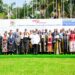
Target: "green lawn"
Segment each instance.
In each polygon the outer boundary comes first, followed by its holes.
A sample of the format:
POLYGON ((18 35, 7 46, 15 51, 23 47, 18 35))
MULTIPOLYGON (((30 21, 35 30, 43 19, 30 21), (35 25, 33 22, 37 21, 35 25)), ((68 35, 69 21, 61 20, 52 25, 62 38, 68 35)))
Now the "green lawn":
POLYGON ((1 55, 0 58, 0 75, 75 75, 75 55, 1 55))

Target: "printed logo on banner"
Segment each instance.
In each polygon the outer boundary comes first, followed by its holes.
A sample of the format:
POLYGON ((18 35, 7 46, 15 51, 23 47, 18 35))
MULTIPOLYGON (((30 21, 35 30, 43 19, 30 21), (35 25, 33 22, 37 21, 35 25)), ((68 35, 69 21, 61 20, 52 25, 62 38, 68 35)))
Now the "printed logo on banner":
POLYGON ((65 26, 75 26, 75 19, 66 19, 62 20, 62 25, 65 26))
POLYGON ((38 20, 39 19, 36 19, 32 20, 32 23, 39 24, 46 24, 46 21, 38 20))
POLYGON ((14 26, 15 24, 15 22, 14 21, 10 21, 10 26, 14 26))

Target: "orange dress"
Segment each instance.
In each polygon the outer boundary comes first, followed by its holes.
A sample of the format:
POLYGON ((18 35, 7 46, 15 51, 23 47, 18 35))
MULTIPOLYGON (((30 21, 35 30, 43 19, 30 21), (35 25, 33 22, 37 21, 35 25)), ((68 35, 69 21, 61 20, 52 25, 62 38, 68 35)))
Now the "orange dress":
POLYGON ((48 52, 53 52, 52 49, 52 36, 48 36, 48 52))

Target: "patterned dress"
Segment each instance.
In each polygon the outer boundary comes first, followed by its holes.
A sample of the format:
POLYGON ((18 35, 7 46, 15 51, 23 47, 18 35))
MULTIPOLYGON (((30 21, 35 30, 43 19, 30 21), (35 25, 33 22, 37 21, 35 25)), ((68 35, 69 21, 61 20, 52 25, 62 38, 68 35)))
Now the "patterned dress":
POLYGON ((71 33, 69 37, 70 45, 70 52, 75 52, 75 34, 73 33, 71 33))
POLYGON ((4 36, 2 40, 2 52, 4 53, 8 52, 7 45, 7 36, 4 36))
POLYGON ((54 50, 55 48, 54 52, 55 54, 59 54, 60 52, 60 39, 58 33, 55 37, 56 43, 55 41, 54 50))
POLYGON ((48 52, 53 52, 52 49, 52 36, 48 36, 48 52))

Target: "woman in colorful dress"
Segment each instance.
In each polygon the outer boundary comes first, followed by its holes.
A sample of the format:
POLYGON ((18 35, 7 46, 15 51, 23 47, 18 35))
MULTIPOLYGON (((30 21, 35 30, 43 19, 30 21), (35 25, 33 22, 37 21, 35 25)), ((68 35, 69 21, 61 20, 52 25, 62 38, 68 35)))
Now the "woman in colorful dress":
POLYGON ((69 37, 70 45, 70 53, 74 53, 75 51, 75 35, 74 31, 71 31, 71 33, 69 37))
POLYGON ((52 47, 52 36, 51 31, 48 36, 48 43, 47 50, 48 48, 48 53, 52 53, 53 52, 52 47))
POLYGON ((60 54, 60 49, 61 51, 60 44, 60 40, 59 33, 57 33, 55 37, 55 43, 54 47, 55 51, 54 49, 55 53, 54 51, 55 54, 60 54))
POLYGON ((40 40, 41 43, 41 52, 44 53, 45 51, 45 37, 44 32, 41 32, 41 37, 40 35, 41 41, 40 40))
POLYGON ((8 41, 7 35, 8 34, 4 33, 2 41, 2 52, 3 54, 7 54, 8 51, 7 46, 7 39, 8 41))

